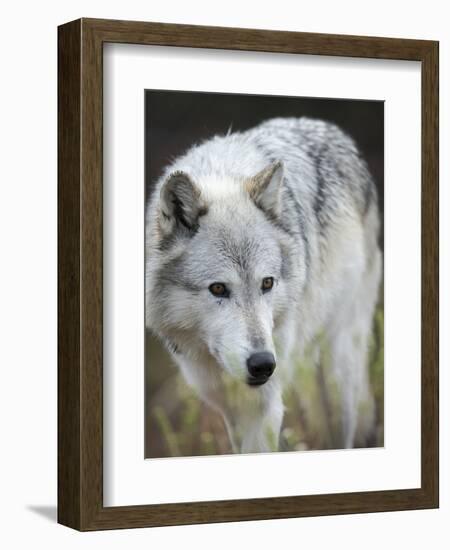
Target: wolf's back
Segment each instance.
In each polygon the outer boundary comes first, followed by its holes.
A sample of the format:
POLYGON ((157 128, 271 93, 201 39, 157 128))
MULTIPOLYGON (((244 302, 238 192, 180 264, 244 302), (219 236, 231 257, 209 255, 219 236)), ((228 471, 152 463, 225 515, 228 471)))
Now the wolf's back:
POLYGON ((344 209, 355 208, 363 217, 372 205, 376 205, 377 198, 375 185, 366 163, 352 138, 335 125, 325 121, 303 118, 277 118, 269 120, 248 131, 257 148, 263 151, 267 159, 283 161, 287 185, 298 200, 311 206, 319 224, 322 228, 344 209))

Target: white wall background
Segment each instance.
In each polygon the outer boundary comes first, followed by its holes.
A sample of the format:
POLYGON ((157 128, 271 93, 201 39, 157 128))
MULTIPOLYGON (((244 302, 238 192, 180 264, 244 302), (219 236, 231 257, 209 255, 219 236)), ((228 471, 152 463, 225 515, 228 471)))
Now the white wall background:
POLYGON ((446 1, 431 0, 427 2, 379 0, 373 3, 350 0, 319 0, 313 2, 229 0, 225 2, 163 0, 143 3, 135 0, 84 0, 57 3, 47 0, 39 2, 12 2, 2 9, 0 112, 1 161, 0 166, 0 258, 0 361, 2 376, 0 383, 0 543, 6 548, 44 547, 48 549, 95 548, 101 545, 111 548, 170 548, 178 545, 187 548, 244 548, 251 544, 263 548, 309 545, 319 548, 373 549, 392 548, 397 544, 412 549, 427 547, 435 549, 448 548, 450 540, 450 378, 447 367, 450 359, 449 331, 450 263, 450 198, 449 179, 450 115, 448 98, 450 94, 450 39, 446 1), (81 16, 336 33, 434 39, 441 41, 441 286, 441 510, 314 518, 79 534, 56 524, 56 131, 56 25, 81 16))

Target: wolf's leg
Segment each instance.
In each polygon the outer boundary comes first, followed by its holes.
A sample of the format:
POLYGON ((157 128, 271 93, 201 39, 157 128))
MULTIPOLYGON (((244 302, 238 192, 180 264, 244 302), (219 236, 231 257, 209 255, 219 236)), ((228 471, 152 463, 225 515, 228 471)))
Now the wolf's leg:
POLYGON ((203 401, 222 416, 229 436, 231 446, 234 453, 243 453, 277 451, 283 415, 283 408, 281 386, 281 382, 277 377, 277 373, 264 385, 260 387, 249 387, 242 381, 238 381, 215 369, 208 370, 205 365, 197 364, 195 368, 187 358, 178 356, 176 360, 186 381, 203 401))
POLYGON ((234 396, 232 400, 223 399, 225 392, 221 394, 222 399, 213 398, 210 394, 207 403, 221 414, 226 427, 233 453, 248 453, 278 451, 279 447, 279 438, 283 416, 283 406, 281 392, 277 387, 272 387, 269 392, 265 387, 262 393, 260 389, 243 387, 240 393, 234 396))
POLYGON ((334 436, 334 442, 345 448, 353 448, 356 431, 358 411, 358 378, 363 367, 364 357, 361 352, 357 352, 350 336, 347 332, 351 328, 347 326, 342 332, 334 334, 330 342, 330 360, 332 370, 340 398, 340 435, 340 442, 334 436))
POLYGON ((283 406, 281 394, 281 390, 277 387, 276 391, 272 391, 259 414, 253 415, 251 410, 245 411, 241 418, 236 418, 238 427, 237 431, 240 437, 240 453, 264 452, 279 451, 279 439, 283 417, 283 406))
POLYGON ((229 436, 230 443, 234 453, 270 452, 279 450, 279 440, 284 410, 282 400, 281 387, 278 380, 272 380, 260 388, 252 388, 243 385, 239 386, 234 385, 234 392, 222 391, 220 401, 217 396, 208 403, 221 413, 229 436))
POLYGON ((361 432, 362 441, 367 440, 374 427, 374 400, 370 386, 368 358, 369 341, 372 329, 373 317, 378 295, 378 290, 381 271, 381 259, 378 249, 374 254, 358 288, 355 289, 348 302, 341 304, 340 313, 335 321, 329 334, 330 342, 330 358, 332 371, 336 380, 341 401, 341 415, 342 445, 346 448, 354 447, 357 431, 361 432))

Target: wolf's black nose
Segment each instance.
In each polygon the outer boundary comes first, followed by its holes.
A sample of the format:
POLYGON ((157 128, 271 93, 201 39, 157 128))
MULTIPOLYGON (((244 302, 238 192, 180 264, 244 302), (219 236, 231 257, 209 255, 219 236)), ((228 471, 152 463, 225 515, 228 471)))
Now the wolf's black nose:
POLYGON ((265 383, 273 373, 276 365, 275 359, 273 354, 269 352, 259 352, 251 355, 247 360, 247 368, 249 373, 248 382, 251 385, 260 385, 265 383))

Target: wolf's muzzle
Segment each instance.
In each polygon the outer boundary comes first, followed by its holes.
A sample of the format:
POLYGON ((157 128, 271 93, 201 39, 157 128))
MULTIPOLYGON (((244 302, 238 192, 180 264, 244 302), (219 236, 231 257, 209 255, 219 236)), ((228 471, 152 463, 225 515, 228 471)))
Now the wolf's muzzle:
POLYGON ((252 386, 262 385, 271 377, 276 365, 275 359, 273 354, 269 352, 259 352, 251 355, 247 360, 247 368, 249 375, 247 378, 247 383, 252 386))

